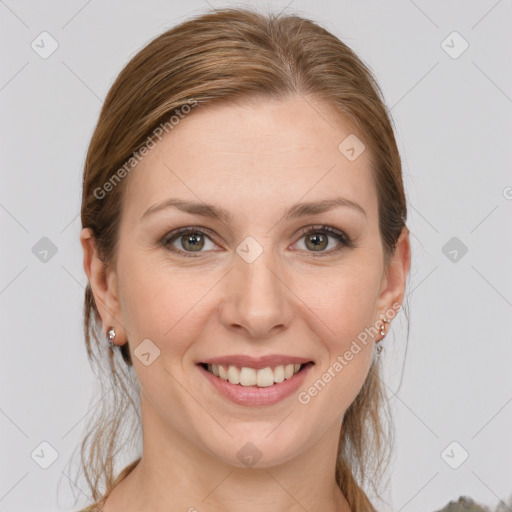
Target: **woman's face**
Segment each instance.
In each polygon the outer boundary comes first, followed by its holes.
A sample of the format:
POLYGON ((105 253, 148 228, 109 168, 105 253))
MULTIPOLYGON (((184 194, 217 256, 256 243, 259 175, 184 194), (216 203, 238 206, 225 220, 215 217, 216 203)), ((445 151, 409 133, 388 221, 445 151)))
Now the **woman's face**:
MULTIPOLYGON (((363 385, 371 364, 380 316, 401 303, 408 266, 407 251, 397 252, 387 275, 378 224, 377 195, 370 168, 370 151, 363 150, 349 126, 334 120, 326 106, 297 96, 286 101, 259 105, 197 107, 154 147, 128 175, 122 211, 117 264, 103 299, 108 311, 100 306, 104 328, 115 324, 120 344, 128 339, 133 363, 141 388, 145 429, 158 429, 217 459, 242 467, 252 455, 262 468, 289 460, 312 448, 327 432, 339 432, 343 415, 363 385), (244 383, 256 376, 261 386, 228 383, 198 365, 219 358, 242 370, 244 383), (298 361, 313 362, 294 377, 272 385, 266 379, 282 380, 282 370, 255 372, 263 367, 285 366, 298 361), (310 205, 341 198, 346 201, 326 209, 310 205), (256 359, 268 356, 284 356, 273 361, 242 361, 243 356, 256 359), (195 207, 161 206, 172 199, 195 207), (177 229, 190 227, 190 233, 175 234, 177 229), (211 216, 212 211, 224 213, 224 217, 211 216)), ((228 376, 235 382, 239 374, 235 367, 228 376)), ((398 247, 408 246, 406 237, 398 247)))

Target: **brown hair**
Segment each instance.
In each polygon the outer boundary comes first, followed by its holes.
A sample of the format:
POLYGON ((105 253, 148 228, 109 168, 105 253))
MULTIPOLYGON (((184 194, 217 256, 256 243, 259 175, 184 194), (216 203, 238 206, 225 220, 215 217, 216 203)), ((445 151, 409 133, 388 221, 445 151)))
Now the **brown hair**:
MULTIPOLYGON (((84 169, 81 214, 82 226, 91 228, 101 257, 107 266, 116 265, 118 233, 125 180, 120 180, 100 200, 96 193, 143 145, 155 129, 192 100, 199 105, 285 99, 296 94, 322 102, 330 107, 333 115, 348 121, 370 152, 379 205, 379 226, 386 262, 393 253, 407 215, 400 159, 389 115, 380 90, 370 71, 349 47, 332 34, 312 21, 297 15, 261 14, 254 10, 228 8, 206 13, 178 25, 154 39, 128 62, 108 92, 89 146, 84 169)), ((125 424, 129 406, 139 415, 137 401, 138 390, 127 342, 118 353, 104 348, 106 341, 98 326, 100 319, 89 283, 85 293, 84 327, 87 352, 92 365, 107 366, 98 375, 109 380, 102 388, 108 396, 100 401, 101 409, 81 444, 82 469, 94 499, 104 501, 114 486, 134 468, 140 458, 128 465, 115 480, 113 464, 120 446, 120 426, 125 424)), ((336 479, 352 510, 363 512, 375 510, 363 489, 368 483, 379 497, 379 485, 389 461, 393 436, 387 398, 380 376, 381 369, 378 359, 373 362, 365 382, 356 398, 345 414, 339 440, 336 479), (387 413, 388 433, 381 415, 387 413)), ((136 438, 136 428, 131 428, 131 439, 136 438)))

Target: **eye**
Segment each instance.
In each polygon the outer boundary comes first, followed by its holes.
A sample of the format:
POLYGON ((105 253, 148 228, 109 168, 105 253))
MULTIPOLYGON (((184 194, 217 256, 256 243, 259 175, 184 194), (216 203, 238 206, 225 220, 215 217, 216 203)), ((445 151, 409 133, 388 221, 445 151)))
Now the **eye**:
MULTIPOLYGON (((199 253, 212 250, 215 250, 216 244, 212 242, 212 236, 209 232, 203 228, 191 227, 186 227, 175 230, 168 234, 161 240, 161 244, 169 250, 180 254, 187 257, 195 257, 192 253, 199 253)), ((304 251, 316 253, 317 257, 336 252, 346 247, 352 247, 353 245, 349 237, 342 232, 328 226, 322 225, 307 228, 301 232, 301 236, 300 240, 305 239, 304 251), (334 248, 326 249, 329 245, 329 239, 333 239, 337 241, 339 245, 334 244, 334 248)))
POLYGON ((171 251, 183 253, 196 253, 203 252, 202 249, 210 250, 215 247, 208 234, 204 229, 189 227, 185 228, 181 228, 172 232, 163 239, 162 243, 171 251), (207 241, 208 239, 210 242, 210 247, 207 241))
POLYGON ((351 239, 342 232, 328 226, 322 225, 307 228, 301 232, 301 240, 304 239, 304 246, 306 251, 319 253, 318 255, 323 255, 332 253, 340 250, 346 247, 352 247, 351 239), (329 238, 337 240, 339 245, 333 244, 334 248, 326 250, 329 245, 329 238))

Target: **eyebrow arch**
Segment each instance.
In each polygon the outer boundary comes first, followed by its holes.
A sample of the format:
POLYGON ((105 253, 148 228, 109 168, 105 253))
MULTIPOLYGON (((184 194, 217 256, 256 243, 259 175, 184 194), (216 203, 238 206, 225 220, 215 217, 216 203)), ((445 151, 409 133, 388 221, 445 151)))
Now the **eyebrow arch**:
MULTIPOLYGON (((233 215, 224 209, 211 204, 200 202, 194 202, 175 198, 171 198, 154 205, 144 212, 140 220, 142 221, 152 214, 170 207, 174 207, 180 210, 188 213, 211 218, 219 220, 225 223, 229 223, 233 220, 233 215)), ((332 199, 327 199, 315 202, 305 202, 295 204, 284 213, 284 219, 289 220, 299 218, 303 216, 323 213, 336 207, 349 207, 361 213, 366 217, 366 212, 359 204, 351 200, 341 197, 337 197, 332 199)))

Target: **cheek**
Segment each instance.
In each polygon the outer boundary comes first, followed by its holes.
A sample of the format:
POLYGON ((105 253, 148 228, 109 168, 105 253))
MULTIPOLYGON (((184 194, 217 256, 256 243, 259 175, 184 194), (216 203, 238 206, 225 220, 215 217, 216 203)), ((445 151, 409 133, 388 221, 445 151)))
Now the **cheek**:
POLYGON ((307 305, 314 311, 318 318, 325 323, 332 343, 343 348, 349 338, 354 337, 375 322, 374 313, 379 290, 380 280, 378 265, 374 262, 365 265, 357 264, 346 265, 332 268, 326 273, 309 274, 306 278, 302 278, 301 297, 307 305))
POLYGON ((137 346, 137 337, 141 340, 145 338, 153 339, 162 350, 164 343, 172 342, 173 351, 180 352, 180 339, 184 347, 200 330, 201 322, 198 316, 201 310, 201 301, 206 292, 214 286, 216 281, 213 276, 197 276, 193 270, 178 270, 164 266, 149 265, 144 261, 126 260, 120 268, 120 273, 123 284, 122 293, 122 314, 129 331, 134 338, 133 346, 137 346), (198 329, 196 334, 193 329, 198 329))
POLYGON ((334 400, 338 412, 345 410, 353 400, 361 388, 368 373, 372 360, 375 343, 374 337, 375 331, 370 329, 375 323, 375 307, 379 289, 380 277, 378 265, 375 261, 371 264, 361 261, 332 271, 329 279, 316 280, 317 286, 311 286, 315 279, 310 277, 304 284, 302 297, 314 315, 308 314, 311 330, 319 334, 326 352, 326 357, 321 361, 319 390, 325 385, 327 389, 317 401, 319 408, 328 407, 329 400, 334 400))
POLYGON ((371 329, 374 323, 375 291, 375 279, 367 274, 363 277, 359 272, 331 281, 325 286, 323 294, 316 294, 313 301, 308 304, 315 315, 309 315, 310 329, 318 335, 325 352, 317 371, 316 379, 310 388, 304 390, 299 403, 303 404, 308 403, 312 415, 324 416, 327 422, 342 415, 354 400, 364 384, 372 361, 375 343, 371 329), (324 411, 330 411, 326 416, 324 411))

